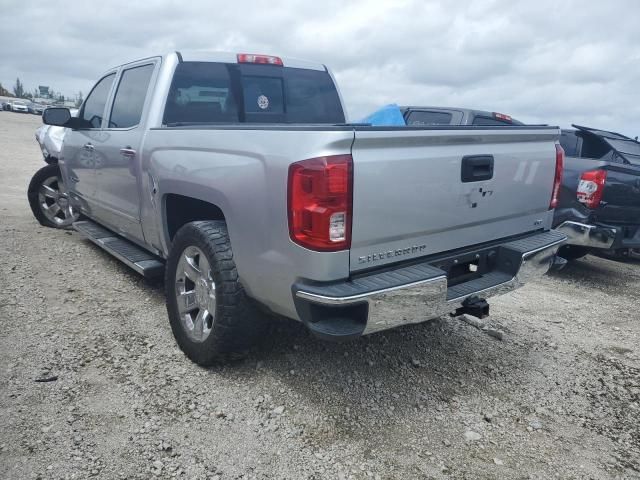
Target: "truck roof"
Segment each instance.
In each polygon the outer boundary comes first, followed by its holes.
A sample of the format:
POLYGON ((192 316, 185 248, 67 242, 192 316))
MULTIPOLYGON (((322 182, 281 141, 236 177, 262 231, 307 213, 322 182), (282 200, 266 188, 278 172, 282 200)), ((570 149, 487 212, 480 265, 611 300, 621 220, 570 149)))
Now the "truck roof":
POLYGON ((284 67, 305 69, 321 71, 328 71, 327 67, 323 64, 302 59, 264 54, 260 54, 240 52, 228 52, 208 50, 182 50, 178 51, 174 51, 159 55, 145 57, 114 66, 110 70, 148 59, 161 57, 166 58, 170 56, 177 55, 180 61, 197 62, 240 63, 237 56, 244 55, 272 59, 278 59, 284 67))

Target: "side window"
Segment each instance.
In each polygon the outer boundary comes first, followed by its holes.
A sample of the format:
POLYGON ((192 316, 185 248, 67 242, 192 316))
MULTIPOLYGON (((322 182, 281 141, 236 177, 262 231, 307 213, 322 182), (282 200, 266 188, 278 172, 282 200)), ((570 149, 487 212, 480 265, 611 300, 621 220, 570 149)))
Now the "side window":
POLYGON ((79 117, 87 122, 87 128, 101 128, 104 111, 108 97, 110 91, 115 77, 115 73, 111 74, 106 76, 97 83, 85 101, 80 114, 79 117))
POLYGON ((129 128, 138 125, 140 122, 143 108, 151 77, 155 66, 151 64, 132 68, 123 71, 115 96, 109 120, 109 128, 129 128))
POLYGON ((423 125, 450 125, 452 118, 452 113, 433 111, 414 111, 409 114, 407 121, 407 125, 411 126, 412 125, 418 126, 423 125))
POLYGON ((163 123, 167 125, 183 123, 237 123, 239 118, 236 101, 231 88, 231 80, 227 66, 219 63, 197 62, 185 62, 179 64, 176 69, 165 108, 163 123))

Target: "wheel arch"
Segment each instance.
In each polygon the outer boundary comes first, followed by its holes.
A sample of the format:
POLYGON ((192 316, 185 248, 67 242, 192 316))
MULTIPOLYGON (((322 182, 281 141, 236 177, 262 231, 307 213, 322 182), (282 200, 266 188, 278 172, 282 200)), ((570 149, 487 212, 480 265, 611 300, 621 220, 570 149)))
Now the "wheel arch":
POLYGON ((166 244, 170 245, 177 231, 186 224, 194 221, 209 220, 217 220, 228 221, 221 206, 206 200, 201 199, 196 196, 191 196, 175 193, 165 193, 162 198, 162 214, 166 244))

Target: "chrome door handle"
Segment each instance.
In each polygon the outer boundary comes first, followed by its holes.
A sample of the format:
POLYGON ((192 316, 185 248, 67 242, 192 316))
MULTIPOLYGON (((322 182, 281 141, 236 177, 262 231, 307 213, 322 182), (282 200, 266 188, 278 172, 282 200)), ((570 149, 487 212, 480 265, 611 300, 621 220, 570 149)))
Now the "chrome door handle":
POLYGON ((133 157, 136 155, 136 151, 132 149, 129 147, 124 147, 126 148, 121 148, 120 151, 121 154, 126 157, 133 157))
POLYGON ((88 143, 84 145, 83 148, 88 151, 92 151, 94 150, 94 146, 90 143, 88 143))

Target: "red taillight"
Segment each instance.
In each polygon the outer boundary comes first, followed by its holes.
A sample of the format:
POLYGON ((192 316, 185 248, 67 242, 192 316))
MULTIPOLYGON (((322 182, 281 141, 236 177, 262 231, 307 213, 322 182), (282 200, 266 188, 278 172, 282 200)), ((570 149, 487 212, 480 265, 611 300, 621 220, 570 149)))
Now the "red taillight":
POLYGON ((508 115, 496 112, 493 113, 493 114, 495 118, 502 120, 509 121, 507 122, 512 122, 512 117, 508 115))
POLYGON ((337 155, 310 159, 292 164, 289 169, 288 184, 289 237, 296 243, 311 250, 322 251, 336 251, 350 248, 352 215, 352 202, 353 168, 351 155, 337 155))
POLYGON ((562 182, 563 171, 564 165, 564 161, 565 153, 561 145, 556 144, 556 160, 554 181, 553 186, 552 195, 549 208, 554 209, 558 206, 559 200, 559 194, 562 182))
POLYGON ((581 176, 577 191, 577 199, 586 206, 591 209, 595 209, 600 205, 607 177, 607 170, 594 170, 585 172, 581 176))
POLYGON ((237 63, 244 63, 265 64, 272 65, 283 66, 283 62, 281 58, 275 56, 256 54, 239 53, 237 56, 237 63))

